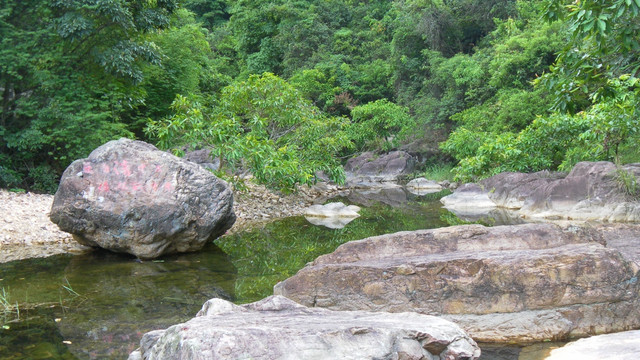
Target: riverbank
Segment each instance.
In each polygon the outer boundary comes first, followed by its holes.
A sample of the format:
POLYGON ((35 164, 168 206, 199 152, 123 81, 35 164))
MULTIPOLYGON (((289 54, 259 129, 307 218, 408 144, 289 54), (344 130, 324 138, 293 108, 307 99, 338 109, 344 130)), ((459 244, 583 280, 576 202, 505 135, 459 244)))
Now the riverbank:
MULTIPOLYGON (((53 200, 53 195, 29 193, 15 193, 0 188, 0 263, 29 258, 44 257, 65 253, 80 253, 92 250, 77 243, 70 234, 62 231, 49 219, 49 214, 53 200)), ((254 224, 284 217, 301 215, 305 208, 334 194, 338 193, 338 188, 330 185, 320 184, 313 187, 300 187, 296 193, 287 195, 267 190, 264 186, 246 182, 246 191, 234 191, 234 211, 237 217, 236 223, 229 232, 234 233, 254 224)))

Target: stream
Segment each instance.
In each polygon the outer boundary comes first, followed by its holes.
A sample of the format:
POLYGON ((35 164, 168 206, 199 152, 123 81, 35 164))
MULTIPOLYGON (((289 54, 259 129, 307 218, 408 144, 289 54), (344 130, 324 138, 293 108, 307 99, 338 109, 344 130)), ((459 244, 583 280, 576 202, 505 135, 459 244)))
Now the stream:
MULTIPOLYGON (((275 284, 293 275, 308 262, 323 254, 329 253, 342 243, 381 234, 456 225, 472 220, 491 225, 514 222, 511 218, 498 216, 491 218, 462 220, 442 207, 439 201, 448 191, 418 196, 397 188, 392 189, 353 193, 348 196, 333 200, 361 206, 361 216, 340 229, 314 225, 301 216, 286 218, 257 226, 235 234, 223 236, 196 253, 169 256, 153 261, 141 261, 132 257, 100 251, 82 255, 61 255, 44 258, 23 260, 0 264, 0 299, 7 304, 19 304, 19 312, 0 309, 0 359, 124 359, 138 346, 141 336, 147 331, 165 328, 193 317, 205 301, 211 298, 222 298, 238 303, 252 302, 271 295, 275 284)), ((541 360, 555 344, 545 343, 526 347, 481 345, 483 351, 482 360, 541 360)))

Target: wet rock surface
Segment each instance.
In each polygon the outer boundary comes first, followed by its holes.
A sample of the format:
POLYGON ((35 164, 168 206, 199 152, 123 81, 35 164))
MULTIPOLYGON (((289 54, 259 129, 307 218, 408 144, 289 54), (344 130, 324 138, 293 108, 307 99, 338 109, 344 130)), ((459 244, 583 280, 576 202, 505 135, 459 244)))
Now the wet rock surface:
POLYGON ((200 250, 205 243, 221 235, 233 225, 235 218, 232 207, 233 194, 228 184, 200 166, 159 150, 147 143, 125 139, 107 142, 92 152, 88 158, 74 161, 64 172, 52 206, 50 217, 62 230, 71 233, 81 245, 100 247, 111 251, 131 254, 143 259, 155 258, 165 254, 200 250))
MULTIPOLYGON (((273 291, 306 306, 324 307, 333 310, 410 311, 446 317, 460 325, 477 341, 490 342, 527 343, 624 330, 640 326, 639 289, 637 277, 638 263, 617 249, 605 246, 607 238, 615 238, 613 230, 594 227, 562 227, 551 224, 526 224, 488 228, 478 225, 461 226, 384 235, 344 244, 334 252, 320 257, 292 277, 276 285, 273 291)), ((640 234, 640 227, 625 229, 636 235, 640 234)))
POLYGON ((129 359, 223 359, 359 359, 477 359, 481 353, 475 342, 456 325, 440 318, 412 313, 397 314, 362 312, 337 312, 324 309, 307 308, 282 297, 272 296, 258 302, 239 306, 220 299, 214 299, 207 302, 195 318, 164 330, 154 331, 144 335, 138 350, 130 355, 129 359))

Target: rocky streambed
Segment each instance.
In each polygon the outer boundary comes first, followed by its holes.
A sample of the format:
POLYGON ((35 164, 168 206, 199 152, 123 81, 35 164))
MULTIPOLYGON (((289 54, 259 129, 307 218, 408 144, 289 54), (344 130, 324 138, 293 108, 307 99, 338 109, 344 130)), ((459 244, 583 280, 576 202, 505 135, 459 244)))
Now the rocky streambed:
MULTIPOLYGON (((16 260, 48 256, 65 253, 80 253, 91 251, 91 248, 81 245, 74 240, 70 234, 62 231, 49 219, 49 215, 53 201, 54 195, 19 192, 12 192, 0 188, 0 263, 16 260)), ((337 187, 329 185, 321 185, 313 187, 301 187, 297 193, 287 195, 271 191, 262 185, 257 185, 249 181, 245 181, 245 191, 235 193, 233 209, 237 217, 236 222, 229 232, 234 233, 256 224, 268 222, 278 218, 301 215, 305 209, 316 202, 336 194, 340 191, 337 187)))

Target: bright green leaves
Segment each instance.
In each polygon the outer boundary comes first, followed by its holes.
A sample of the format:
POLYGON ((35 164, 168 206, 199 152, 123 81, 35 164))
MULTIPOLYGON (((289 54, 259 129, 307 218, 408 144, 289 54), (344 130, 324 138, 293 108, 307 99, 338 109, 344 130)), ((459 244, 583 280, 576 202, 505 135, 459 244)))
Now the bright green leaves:
POLYGON ((3 160, 3 172, 14 174, 11 185, 39 191, 51 191, 57 177, 71 161, 88 155, 90 151, 109 140, 125 136, 133 137, 132 131, 140 124, 133 125, 129 116, 145 99, 145 91, 139 85, 151 67, 158 66, 161 58, 161 51, 149 38, 149 34, 168 26, 171 13, 176 9, 177 0, 72 0, 66 1, 8 0, 3 2, 0 12, 0 97, 0 124, 5 130, 0 143, 0 152, 7 155, 8 162, 3 160))
POLYGON ((356 107, 351 111, 352 123, 347 132, 358 150, 365 150, 380 149, 389 150, 395 147, 405 138, 409 135, 412 129, 413 122, 406 107, 399 106, 384 99, 372 102, 356 107))
POLYGON ((557 17, 564 20, 572 40, 559 55, 557 62, 551 69, 551 73, 542 78, 541 83, 556 93, 557 99, 554 104, 554 109, 573 113, 584 109, 590 103, 586 100, 596 92, 609 91, 605 88, 610 85, 608 80, 627 73, 636 76, 640 73, 640 61, 637 54, 640 49, 640 9, 639 2, 635 0, 622 0, 608 1, 586 0, 568 3, 557 0, 548 5, 546 17, 551 19, 557 17))
POLYGON ((492 135, 476 133, 465 128, 458 128, 443 145, 443 149, 460 160, 459 164, 454 170, 458 180, 472 180, 493 175, 503 171, 521 171, 528 172, 549 169, 569 170, 579 161, 595 161, 600 160, 619 161, 621 147, 636 143, 640 134, 640 111, 637 105, 640 94, 640 80, 634 77, 625 76, 609 81, 608 87, 612 89, 612 94, 604 99, 599 99, 586 111, 573 115, 557 113, 535 119, 531 124, 517 134, 507 133, 492 135), (477 144, 471 147, 470 143, 477 144))
POLYGON ((345 131, 345 119, 327 117, 302 97, 299 92, 284 80, 268 73, 261 76, 253 75, 245 81, 238 81, 223 89, 217 103, 206 108, 181 96, 177 97, 172 106, 174 115, 160 122, 152 122, 147 131, 159 138, 159 145, 164 148, 174 148, 186 145, 192 148, 201 147, 211 147, 214 155, 220 157, 225 167, 233 169, 241 167, 249 170, 258 181, 276 189, 290 191, 298 184, 310 184, 316 181, 316 171, 323 171, 335 181, 341 181, 345 178, 336 155, 342 150, 351 146, 345 131))

